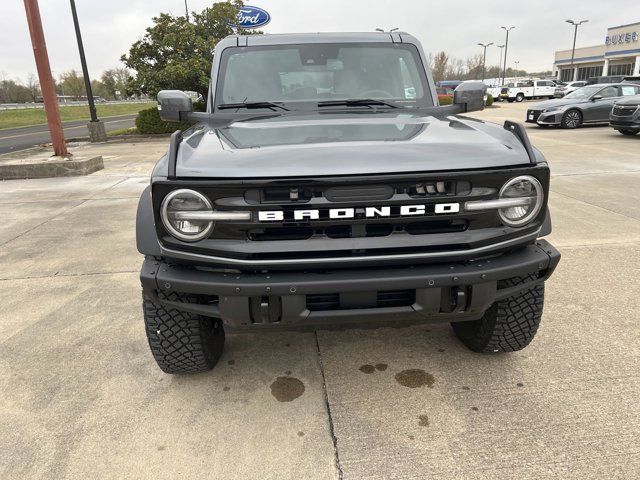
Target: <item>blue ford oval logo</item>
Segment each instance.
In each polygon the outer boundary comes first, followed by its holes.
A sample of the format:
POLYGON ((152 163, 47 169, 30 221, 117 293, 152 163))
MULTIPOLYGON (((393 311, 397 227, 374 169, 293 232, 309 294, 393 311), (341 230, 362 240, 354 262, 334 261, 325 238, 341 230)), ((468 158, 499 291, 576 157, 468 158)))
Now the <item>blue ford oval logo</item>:
POLYGON ((233 25, 234 27, 248 29, 254 29, 265 25, 269 23, 271 18, 268 12, 261 8, 252 6, 244 5, 239 11, 236 18, 236 21, 233 25))

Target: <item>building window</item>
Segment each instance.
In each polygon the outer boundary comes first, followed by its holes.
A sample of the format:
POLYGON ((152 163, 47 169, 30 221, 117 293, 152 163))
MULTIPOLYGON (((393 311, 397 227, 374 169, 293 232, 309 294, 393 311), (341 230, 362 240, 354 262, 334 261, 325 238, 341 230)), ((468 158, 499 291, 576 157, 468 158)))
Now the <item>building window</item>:
POLYGON ((579 67, 578 70, 577 80, 585 80, 591 77, 595 77, 602 76, 603 66, 591 66, 589 67, 579 67))
POLYGON ((573 69, 569 68, 565 68, 560 70, 560 76, 559 81, 564 82, 569 82, 573 80, 573 69))
POLYGON ((627 76, 632 74, 634 65, 632 62, 628 64, 622 64, 610 65, 609 68, 608 75, 614 76, 615 75, 627 76))

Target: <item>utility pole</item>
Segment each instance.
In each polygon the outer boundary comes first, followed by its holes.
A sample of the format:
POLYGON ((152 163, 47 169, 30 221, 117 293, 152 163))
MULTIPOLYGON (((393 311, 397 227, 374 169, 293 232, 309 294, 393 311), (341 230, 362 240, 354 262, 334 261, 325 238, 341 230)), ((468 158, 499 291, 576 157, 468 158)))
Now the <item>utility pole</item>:
POLYGON ((508 46, 509 34, 510 30, 514 29, 516 27, 514 26, 507 27, 503 26, 501 28, 505 30, 506 32, 505 50, 504 53, 504 60, 503 69, 502 82, 503 86, 505 82, 506 68, 507 58, 508 46))
POLYGON ((51 72, 38 4, 37 0, 24 0, 25 8, 40 85, 43 98, 47 122, 50 133, 55 156, 68 156, 65 140, 58 107, 54 81, 51 72))
POLYGON ((567 19, 566 22, 574 26, 574 34, 572 51, 570 68, 572 73, 572 80, 577 81, 574 68, 575 48, 577 35, 577 30, 580 25, 589 21, 590 20, 582 20, 578 22, 572 21, 574 20, 567 19))
POLYGON ((480 43, 476 44, 482 47, 483 47, 483 55, 482 74, 482 81, 484 81, 485 77, 486 54, 486 50, 488 46, 493 45, 493 42, 486 44, 480 43))
POLYGON ((99 120, 98 119, 93 96, 85 55, 77 14, 75 3, 75 0, 70 0, 70 2, 75 30, 78 46, 81 63, 90 112, 91 120, 87 126, 89 130, 90 138, 90 142, 99 142, 107 140, 104 123, 99 120))
POLYGON ((500 68, 502 65, 502 61, 503 47, 504 49, 505 45, 497 45, 497 46, 500 50, 500 58, 498 66, 500 70, 500 68))

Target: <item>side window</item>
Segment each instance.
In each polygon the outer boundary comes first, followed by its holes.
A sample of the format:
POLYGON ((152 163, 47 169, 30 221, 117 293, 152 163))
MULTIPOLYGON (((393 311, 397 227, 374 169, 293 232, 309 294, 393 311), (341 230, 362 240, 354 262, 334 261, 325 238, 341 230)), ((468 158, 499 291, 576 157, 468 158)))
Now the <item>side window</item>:
POLYGON ((618 87, 613 86, 609 86, 604 88, 598 92, 598 95, 602 96, 602 98, 611 98, 619 96, 618 87))
POLYGON ((622 85, 621 88, 622 96, 628 96, 637 95, 639 92, 640 88, 637 87, 632 85, 622 85))

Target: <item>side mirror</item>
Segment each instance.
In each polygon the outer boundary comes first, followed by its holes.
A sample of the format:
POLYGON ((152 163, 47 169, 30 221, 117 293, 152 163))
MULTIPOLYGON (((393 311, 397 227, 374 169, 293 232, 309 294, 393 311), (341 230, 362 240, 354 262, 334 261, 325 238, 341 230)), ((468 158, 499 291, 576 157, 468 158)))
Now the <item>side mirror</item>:
POLYGON ((193 111, 193 104, 192 100, 185 92, 177 90, 161 90, 157 96, 159 116, 163 121, 178 122, 185 120, 186 115, 193 111))
POLYGON ((599 100, 603 98, 602 95, 595 95, 591 97, 591 101, 594 101, 599 100))
POLYGON ((460 105, 463 112, 470 112, 484 109, 485 101, 485 95, 487 90, 487 86, 483 82, 476 81, 461 83, 454 91, 453 104, 460 105))

